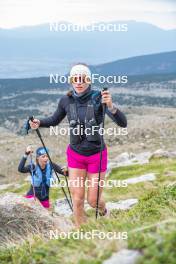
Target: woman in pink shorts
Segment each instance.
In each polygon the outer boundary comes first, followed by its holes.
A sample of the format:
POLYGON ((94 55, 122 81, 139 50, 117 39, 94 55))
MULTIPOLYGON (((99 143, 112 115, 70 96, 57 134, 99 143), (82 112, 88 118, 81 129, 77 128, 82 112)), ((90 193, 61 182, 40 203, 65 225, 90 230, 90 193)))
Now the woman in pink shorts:
MULTIPOLYGON (((90 206, 94 208, 96 207, 98 184, 98 180, 100 161, 100 151, 102 145, 102 158, 100 179, 104 181, 107 168, 107 149, 103 139, 101 143, 100 129, 103 118, 103 110, 102 103, 106 105, 106 114, 118 125, 122 127, 127 127, 127 121, 125 116, 112 101, 111 94, 107 91, 101 91, 91 89, 91 73, 88 67, 83 64, 78 64, 73 66, 70 73, 70 79, 73 89, 60 99, 57 109, 52 116, 41 120, 35 119, 30 124, 32 129, 35 129, 39 127, 48 127, 57 125, 67 116, 69 124, 70 139, 70 143, 67 148, 66 152, 69 171, 69 180, 73 203, 73 207, 75 222, 78 227, 86 221, 86 216, 84 211, 85 187, 87 184, 87 200, 90 206), (81 184, 74 184, 79 182, 81 184)), ((99 215, 105 215, 107 211, 106 209, 105 202, 102 195, 103 187, 100 186, 99 199, 99 215)))

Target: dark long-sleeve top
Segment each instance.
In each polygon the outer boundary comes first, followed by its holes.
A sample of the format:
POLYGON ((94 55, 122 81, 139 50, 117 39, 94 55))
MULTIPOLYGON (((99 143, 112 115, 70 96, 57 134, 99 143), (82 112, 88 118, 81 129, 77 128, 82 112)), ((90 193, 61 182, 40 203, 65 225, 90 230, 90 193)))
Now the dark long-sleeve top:
MULTIPOLYGON (((58 104, 58 106, 55 112, 49 117, 40 120, 40 127, 46 127, 55 126, 59 124, 66 116, 66 114, 68 118, 69 110, 69 104, 70 106, 69 96, 65 95, 60 100, 58 104)), ((87 156, 94 154, 99 152, 101 147, 99 142, 92 142, 88 141, 85 136, 85 138, 78 144, 71 144, 70 146, 72 149, 80 154, 87 156)), ((124 114, 118 108, 115 114, 112 114, 106 107, 106 114, 119 126, 124 128, 127 127, 127 120, 124 114)), ((81 103, 80 101, 81 100, 77 101, 77 111, 80 122, 84 125, 85 125, 85 119, 87 107, 87 104, 85 102, 81 103)), ((100 124, 102 120, 102 106, 101 104, 95 116, 98 124, 100 124)), ((104 147, 103 145, 103 148, 105 148, 105 144, 103 140, 104 147)))

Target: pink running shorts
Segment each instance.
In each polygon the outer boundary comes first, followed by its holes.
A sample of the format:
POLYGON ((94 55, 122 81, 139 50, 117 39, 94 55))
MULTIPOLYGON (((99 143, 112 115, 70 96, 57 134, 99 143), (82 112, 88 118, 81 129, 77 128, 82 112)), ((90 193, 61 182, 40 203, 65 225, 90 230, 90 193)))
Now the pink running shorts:
MULTIPOLYGON (((70 145, 68 145, 66 153, 67 155, 67 163, 68 167, 72 168, 85 169, 86 169, 87 172, 92 173, 97 173, 99 172, 100 160, 100 152, 89 156, 82 155, 78 153, 71 149, 70 145)), ((105 172, 107 169, 107 148, 105 148, 102 152, 102 159, 101 168, 101 172, 105 172)))
MULTIPOLYGON (((40 201, 41 200, 39 200, 42 205, 43 207, 48 208, 50 207, 50 203, 49 200, 40 201)), ((30 199, 34 199, 34 195, 26 195, 23 197, 30 199)))

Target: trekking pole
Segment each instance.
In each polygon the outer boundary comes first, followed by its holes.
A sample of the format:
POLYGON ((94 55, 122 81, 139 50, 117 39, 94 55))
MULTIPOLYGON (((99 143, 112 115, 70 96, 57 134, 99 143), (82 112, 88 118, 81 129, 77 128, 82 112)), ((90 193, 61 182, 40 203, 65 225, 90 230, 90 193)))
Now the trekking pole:
MULTIPOLYGON (((53 165, 53 163, 47 149, 43 140, 40 132, 38 128, 37 127, 36 132, 44 148, 49 160, 51 164, 51 166, 54 171, 57 178, 60 184, 60 182, 61 182, 59 177, 53 165)), ((61 185, 61 188, 63 192, 68 203, 71 210, 72 212, 73 210, 73 205, 71 196, 68 184, 68 181, 65 182, 67 182, 67 186, 69 194, 70 200, 68 198, 67 193, 66 193, 64 188, 61 185)), ((29 120, 32 121, 33 121, 34 117, 29 117, 29 120)))
MULTIPOLYGON (((98 183, 97 194, 96 209, 96 219, 98 218, 99 204, 100 187, 100 185, 99 187, 101 175, 102 162, 102 158, 103 144, 103 135, 100 135, 101 144, 100 147, 100 159, 99 170, 98 183)), ((106 104, 103 103, 102 105, 103 109, 103 114, 102 125, 103 130, 104 128, 105 116, 106 108, 106 104)), ((109 89, 107 88, 103 88, 102 92, 103 91, 105 91, 109 89)))
POLYGON ((34 183, 34 172, 32 158, 32 152, 30 152, 30 166, 31 170, 32 184, 33 192, 34 196, 34 200, 36 200, 36 197, 34 183))

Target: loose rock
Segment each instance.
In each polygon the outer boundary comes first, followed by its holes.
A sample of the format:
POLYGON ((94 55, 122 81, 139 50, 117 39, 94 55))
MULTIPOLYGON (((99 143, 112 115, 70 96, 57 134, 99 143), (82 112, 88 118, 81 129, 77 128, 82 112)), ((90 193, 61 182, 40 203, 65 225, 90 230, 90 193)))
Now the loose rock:
POLYGON ((113 256, 109 259, 104 261, 103 264, 134 264, 138 261, 137 260, 141 255, 138 251, 134 250, 123 249, 118 252, 112 255, 113 256))
POLYGON ((142 175, 138 177, 129 178, 125 180, 124 181, 128 184, 135 184, 140 182, 151 181, 155 180, 156 178, 155 174, 154 173, 150 173, 148 174, 142 175))

